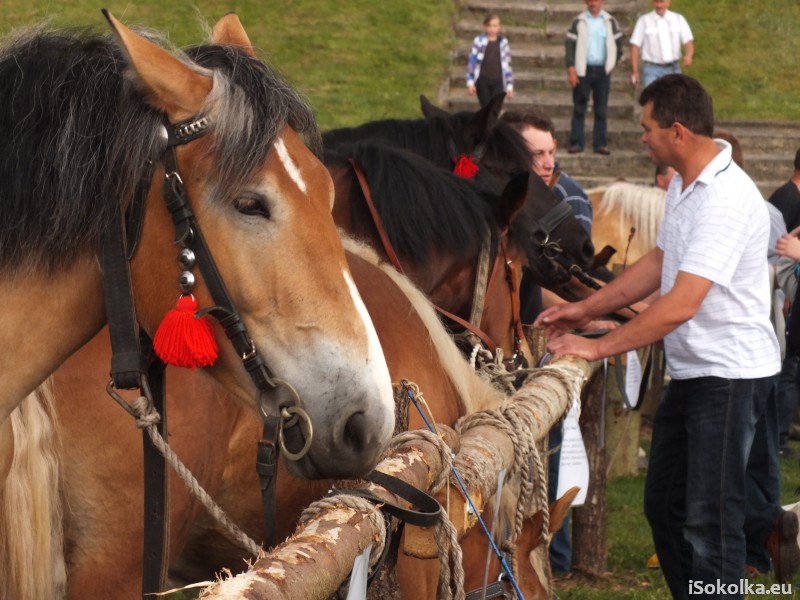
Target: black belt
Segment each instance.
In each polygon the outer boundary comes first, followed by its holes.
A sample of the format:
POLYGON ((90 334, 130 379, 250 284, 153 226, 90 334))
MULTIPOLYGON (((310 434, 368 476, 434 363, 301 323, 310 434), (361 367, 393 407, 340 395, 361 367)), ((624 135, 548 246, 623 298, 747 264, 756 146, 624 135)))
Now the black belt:
POLYGON ((644 61, 645 65, 646 64, 662 67, 669 67, 678 65, 679 61, 676 60, 669 63, 657 63, 649 61, 644 61))

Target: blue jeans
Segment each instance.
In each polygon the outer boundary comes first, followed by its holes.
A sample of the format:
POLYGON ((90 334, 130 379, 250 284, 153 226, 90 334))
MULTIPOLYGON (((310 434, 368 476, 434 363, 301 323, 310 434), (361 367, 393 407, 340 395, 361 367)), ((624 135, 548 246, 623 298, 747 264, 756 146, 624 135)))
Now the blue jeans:
POLYGON ((573 90, 573 102, 574 106, 571 124, 570 146, 576 146, 582 150, 585 145, 585 120, 590 94, 592 98, 594 114, 593 137, 593 150, 607 146, 607 107, 610 88, 610 76, 605 73, 605 68, 601 66, 587 66, 587 71, 585 77, 579 77, 579 81, 573 90))
MULTIPOLYGON (((745 532, 747 547, 746 562, 764 573, 771 571, 771 559, 766 547, 766 541, 777 519, 783 511, 780 505, 780 469, 779 446, 779 408, 777 391, 768 397, 756 424, 755 434, 747 468, 745 532)), ((775 375, 775 390, 779 389, 779 377, 775 375)))
MULTIPOLYGON (((570 510, 565 516, 561 529, 552 535, 549 550, 549 557, 552 570, 556 572, 570 572, 572 555, 570 529, 570 510)), ((560 448, 548 457, 548 502, 553 503, 557 498, 557 488, 560 469, 559 465, 561 452, 560 448)), ((563 439, 563 422, 552 428, 549 433, 549 449, 560 445, 563 439)))
POLYGON ((662 571, 674 598, 689 598, 689 581, 736 583, 743 577, 745 561, 745 520, 748 460, 756 431, 756 423, 774 389, 775 377, 747 380, 731 380, 714 377, 704 377, 688 380, 672 380, 654 418, 651 454, 645 483, 644 506, 662 571))
POLYGON ((784 447, 788 445, 793 420, 798 401, 798 361, 800 361, 800 357, 793 355, 787 355, 782 364, 782 368, 778 384, 778 401, 779 411, 778 415, 779 423, 779 443, 780 447, 784 447))
POLYGON ((642 66, 642 86, 646 87, 655 80, 665 75, 675 73, 681 73, 680 61, 678 61, 665 65, 661 65, 648 62, 644 62, 642 66))

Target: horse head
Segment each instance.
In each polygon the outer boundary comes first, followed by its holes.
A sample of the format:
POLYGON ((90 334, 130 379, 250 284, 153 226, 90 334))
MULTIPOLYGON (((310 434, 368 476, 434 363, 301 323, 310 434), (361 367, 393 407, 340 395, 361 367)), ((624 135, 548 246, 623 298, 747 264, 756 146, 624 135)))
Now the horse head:
POLYGON ((198 278, 190 291, 215 319, 212 324, 217 337, 228 336, 234 344, 220 343, 219 359, 206 370, 240 400, 259 410, 266 419, 279 419, 281 447, 297 454, 292 471, 305 477, 359 476, 370 469, 383 451, 393 428, 393 401, 388 371, 375 331, 352 280, 331 214, 333 187, 328 173, 300 136, 313 144, 317 134, 312 115, 295 91, 279 81, 264 63, 257 60, 238 18, 229 14, 215 27, 211 44, 193 48, 181 59, 134 32, 106 13, 128 67, 127 77, 134 87, 125 101, 142 97, 149 120, 138 125, 156 150, 155 170, 146 200, 137 249, 130 266, 138 322, 152 334, 179 294, 175 282, 183 270, 191 272, 192 259, 179 267, 173 243, 181 244, 197 253, 198 278), (186 136, 174 148, 174 158, 168 159, 173 137, 186 136), (207 250, 208 259, 201 263, 200 239, 207 250), (172 194, 183 198, 184 204, 178 208, 172 194), (168 133, 165 140, 161 118, 166 120, 168 133))

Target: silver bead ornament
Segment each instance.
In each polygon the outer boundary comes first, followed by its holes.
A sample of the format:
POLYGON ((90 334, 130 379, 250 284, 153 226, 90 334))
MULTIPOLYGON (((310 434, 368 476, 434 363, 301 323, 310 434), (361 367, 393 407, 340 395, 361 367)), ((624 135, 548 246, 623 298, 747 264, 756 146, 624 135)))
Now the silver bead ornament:
POLYGON ((189 294, 191 291, 195 283, 195 278, 193 274, 189 271, 183 271, 180 275, 178 281, 180 290, 184 294, 189 294))
POLYGON ((195 264, 195 255, 193 251, 189 248, 185 248, 180 251, 178 258, 179 265, 185 270, 190 270, 195 264))

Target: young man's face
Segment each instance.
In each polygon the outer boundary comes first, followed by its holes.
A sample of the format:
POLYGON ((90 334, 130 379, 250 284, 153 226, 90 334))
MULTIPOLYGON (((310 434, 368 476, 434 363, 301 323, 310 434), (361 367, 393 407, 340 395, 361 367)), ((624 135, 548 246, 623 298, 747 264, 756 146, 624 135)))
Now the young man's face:
POLYGON ((521 133, 533 155, 533 160, 532 171, 544 181, 548 186, 555 167, 555 154, 557 147, 557 143, 550 132, 539 130, 531 126, 527 126, 521 133))
POLYGON ((586 0, 586 4, 588 10, 592 16, 597 16, 602 8, 603 0, 586 0))
POLYGON ((669 156, 670 158, 671 141, 673 137, 673 131, 672 127, 663 128, 652 118, 653 102, 648 102, 643 108, 641 119, 641 124, 643 128, 642 140, 649 148, 647 155, 654 163, 670 164, 669 156))

